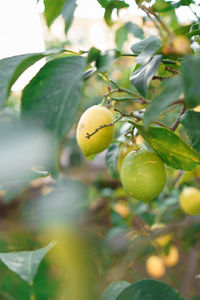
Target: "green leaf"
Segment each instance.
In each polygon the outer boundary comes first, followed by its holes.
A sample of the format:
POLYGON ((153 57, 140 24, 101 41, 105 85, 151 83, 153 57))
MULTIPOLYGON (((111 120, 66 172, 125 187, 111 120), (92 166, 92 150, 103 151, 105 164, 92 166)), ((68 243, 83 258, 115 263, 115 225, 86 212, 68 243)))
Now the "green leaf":
POLYGON ((127 40, 128 35, 128 31, 125 25, 122 26, 116 31, 115 40, 116 45, 119 50, 121 50, 125 41, 127 40))
POLYGON ((19 275, 23 280, 29 283, 31 283, 33 280, 40 264, 45 255, 55 246, 56 242, 50 242, 46 247, 32 251, 27 251, 4 253, 0 253, 0 258, 5 265, 11 270, 15 273, 19 275))
POLYGON ((194 149, 199 153, 200 153, 200 112, 191 111, 187 111, 185 114, 180 117, 179 116, 179 121, 183 124, 186 130, 189 137, 190 137, 191 143, 194 149))
POLYGON ((131 74, 130 79, 131 82, 135 87, 141 95, 145 97, 147 93, 147 87, 152 77, 153 77, 161 63, 162 57, 161 55, 156 55, 146 64, 141 66, 141 67, 131 74))
POLYGON ((153 97, 151 104, 148 107, 144 115, 144 124, 147 126, 153 121, 158 118, 163 111, 175 100, 180 96, 183 91, 182 81, 180 77, 174 77, 176 78, 168 79, 164 80, 161 86, 161 92, 153 97))
POLYGON ((182 73, 184 86, 185 98, 186 103, 189 109, 196 106, 200 104, 200 86, 199 82, 200 66, 200 58, 199 56, 195 57, 190 56, 186 56, 183 65, 183 71, 182 73))
POLYGON ((81 101, 81 90, 83 81, 83 77, 86 60, 87 59, 80 56, 70 56, 66 57, 60 58, 51 61, 46 64, 31 81, 26 87, 23 92, 22 99, 22 117, 26 119, 27 117, 31 116, 35 121, 38 126, 51 130, 60 140, 70 130, 81 101))
POLYGON ((65 0, 65 3, 62 9, 62 15, 65 21, 65 32, 66 34, 69 29, 72 23, 74 17, 74 13, 77 6, 76 4, 76 0, 67 0, 67 1, 65 0))
POLYGON ((121 292, 129 286, 130 286, 130 283, 126 281, 115 281, 117 282, 113 282, 109 285, 101 296, 99 300, 116 300, 117 296, 119 296, 120 293, 121 295, 121 292))
POLYGON ((131 46, 131 49, 133 53, 139 55, 144 49, 147 45, 153 42, 156 44, 157 44, 158 50, 161 46, 161 42, 160 39, 155 36, 151 36, 147 38, 142 41, 136 43, 131 46))
POLYGON ((115 7, 113 8, 118 8, 118 9, 130 6, 122 0, 97 0, 102 7, 105 8, 106 8, 112 4, 115 7))
POLYGON ((126 23, 125 26, 129 33, 132 33, 135 37, 140 39, 144 39, 144 32, 138 25, 133 23, 129 21, 129 22, 126 23))
POLYGON ((0 299, 3 300, 18 300, 15 298, 3 291, 0 291, 0 299))
POLYGON ((50 26, 53 22, 58 16, 61 12, 65 3, 66 0, 59 0, 55 1, 49 0, 44 0, 45 10, 44 14, 48 27, 50 27, 50 26))
POLYGON ((143 65, 149 62, 149 61, 153 55, 160 47, 157 42, 157 41, 153 40, 155 41, 151 41, 149 44, 148 43, 136 59, 136 62, 139 64, 143 65))
POLYGON ((173 289, 166 284, 161 282, 150 279, 145 279, 143 280, 142 280, 132 284, 125 289, 116 299, 117 300, 157 300, 155 299, 164 300, 184 300, 177 291, 173 289))
POLYGON ((44 57, 55 53, 59 51, 57 50, 55 51, 40 53, 34 53, 16 56, 11 57, 0 60, 0 106, 2 107, 9 93, 12 86, 23 72, 29 67, 44 57))
POLYGON ((120 146, 120 143, 116 142, 110 144, 106 153, 106 166, 109 173, 114 179, 118 179, 119 178, 118 169, 118 158, 120 146))
POLYGON ((97 60, 98 57, 100 56, 101 52, 100 50, 94 47, 93 47, 89 50, 88 55, 87 63, 89 64, 94 61, 97 60))
POLYGON ((109 51, 105 51, 105 53, 98 56, 96 62, 96 66, 99 72, 106 72, 107 70, 110 66, 110 65, 115 58, 116 56, 116 52, 113 50, 107 50, 109 51))
POLYGON ((187 171, 191 170, 200 163, 200 155, 197 153, 177 135, 172 131, 166 128, 162 127, 154 127, 152 126, 147 128, 143 125, 130 121, 130 123, 134 124, 150 147, 157 153, 166 164, 176 169, 186 170, 187 171))

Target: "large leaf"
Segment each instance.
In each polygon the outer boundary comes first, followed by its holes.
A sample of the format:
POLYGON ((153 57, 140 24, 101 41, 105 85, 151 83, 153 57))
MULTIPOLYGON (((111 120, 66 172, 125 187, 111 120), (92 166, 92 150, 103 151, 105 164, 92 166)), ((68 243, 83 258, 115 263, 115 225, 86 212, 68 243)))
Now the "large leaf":
POLYGON ((182 81, 180 77, 170 79, 166 79, 162 84, 160 93, 154 96, 151 103, 147 109, 144 115, 144 122, 147 127, 153 120, 154 120, 159 117, 162 112, 175 100, 180 96, 183 90, 182 81))
POLYGON ((62 11, 62 15, 65 21, 65 32, 66 34, 68 30, 72 23, 74 15, 75 10, 77 5, 76 4, 76 0, 67 0, 64 5, 62 11))
POLYGON ((179 121, 183 124, 191 141, 193 148, 197 150, 196 151, 200 153, 200 112, 191 111, 187 111, 185 114, 180 117, 179 116, 179 121))
POLYGON ((5 265, 11 270, 17 274, 24 280, 30 283, 32 282, 40 264, 45 255, 55 246, 56 242, 52 242, 45 247, 37 250, 31 251, 27 251, 4 253, 0 253, 0 258, 5 265))
POLYGON ((110 144, 106 153, 106 166, 109 173, 114 179, 118 179, 119 176, 118 171, 118 158, 120 146, 120 143, 116 142, 110 144))
POLYGON ((86 60, 87 59, 80 56, 69 56, 53 60, 47 63, 31 81, 24 90, 22 98, 22 116, 25 117, 31 116, 39 126, 51 130, 58 138, 62 138, 70 129, 74 121, 75 116, 80 104, 84 69, 86 60))
POLYGON ((177 135, 172 131, 166 128, 162 127, 154 127, 152 126, 147 128, 143 125, 129 121, 132 122, 138 130, 150 147, 154 149, 165 163, 170 166, 176 169, 187 170, 187 171, 191 170, 200 163, 200 155, 197 153, 177 135))
POLYGON ((16 81, 21 74, 29 67, 39 60, 46 56, 51 54, 55 52, 45 52, 43 53, 34 53, 16 56, 11 57, 0 60, 0 106, 2 107, 9 93, 12 86, 16 81))
POLYGON ((44 0, 45 10, 44 14, 45 16, 46 21, 48 26, 50 26, 58 15, 60 14, 62 10, 66 0, 58 0, 54 1, 50 0, 44 0))
POLYGON ((151 36, 147 38, 142 41, 136 43, 131 46, 131 49, 133 53, 139 55, 145 48, 149 44, 153 42, 156 44, 157 44, 158 50, 161 46, 161 42, 160 39, 155 36, 151 36))
POLYGON ((99 300, 116 300, 117 296, 119 296, 123 290, 130 286, 130 283, 126 281, 116 281, 118 282, 113 282, 109 285, 101 296, 99 300))
POLYGON ((141 95, 145 97, 147 93, 147 87, 152 77, 153 77, 160 65, 162 57, 161 55, 156 55, 146 64, 141 66, 141 67, 131 74, 130 79, 131 82, 135 87, 141 95))
POLYGON ((125 289, 116 299, 117 300, 159 300, 184 300, 177 291, 173 289, 166 284, 161 282, 150 279, 145 279, 143 280, 142 280, 132 284, 125 289))
POLYGON ((189 108, 191 108, 196 106, 200 104, 200 86, 199 82, 200 66, 200 58, 198 55, 197 57, 187 56, 184 61, 183 66, 183 71, 182 73, 184 86, 185 98, 186 103, 189 108))

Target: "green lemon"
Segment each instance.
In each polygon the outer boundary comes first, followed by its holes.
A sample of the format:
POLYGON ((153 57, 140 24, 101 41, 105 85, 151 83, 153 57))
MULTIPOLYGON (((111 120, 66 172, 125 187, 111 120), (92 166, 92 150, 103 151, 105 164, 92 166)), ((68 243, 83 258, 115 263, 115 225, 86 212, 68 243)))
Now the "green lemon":
POLYGON ((93 135, 89 138, 86 138, 87 134, 90 134, 96 130, 100 126, 111 123, 113 120, 113 114, 110 110, 105 107, 98 105, 94 105, 89 108, 84 112, 79 121, 76 134, 77 142, 84 155, 87 157, 101 152, 107 148, 113 138, 114 132, 114 126, 108 126, 103 128, 99 130, 93 135))
POLYGON ((166 183, 166 172, 164 164, 157 154, 151 151, 147 150, 142 150, 138 151, 132 151, 126 155, 127 156, 123 159, 120 171, 120 177, 122 185, 125 190, 128 194, 134 198, 145 202, 146 203, 153 199, 160 194, 164 187, 166 183))
POLYGON ((200 190, 194 187, 185 187, 182 191, 179 198, 179 203, 181 207, 184 212, 190 215, 199 215, 200 213, 200 190))
POLYGON ((118 172, 120 172, 121 165, 124 158, 128 153, 134 150, 134 148, 133 144, 128 144, 130 143, 127 142, 123 143, 120 147, 118 158, 118 172))

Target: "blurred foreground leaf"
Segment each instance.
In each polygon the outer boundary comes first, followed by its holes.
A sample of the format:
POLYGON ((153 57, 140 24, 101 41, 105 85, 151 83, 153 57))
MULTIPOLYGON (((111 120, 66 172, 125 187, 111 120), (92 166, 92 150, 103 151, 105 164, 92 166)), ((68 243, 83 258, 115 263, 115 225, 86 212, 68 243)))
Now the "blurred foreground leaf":
POLYGON ((101 296, 99 300, 115 300, 119 294, 121 294, 122 291, 130 285, 130 283, 126 281, 116 281, 118 282, 114 282, 109 285, 101 296))
POLYGON ((118 171, 118 167, 117 169, 118 163, 118 158, 120 146, 120 143, 116 142, 117 143, 112 143, 110 144, 106 153, 106 166, 109 173, 114 179, 118 179, 119 176, 118 171))
POLYGON ((27 251, 4 253, 0 253, 0 258, 5 265, 11 270, 17 274, 24 280, 30 283, 32 282, 40 264, 45 255, 55 246, 56 242, 52 242, 45 247, 37 250, 31 251, 27 251))

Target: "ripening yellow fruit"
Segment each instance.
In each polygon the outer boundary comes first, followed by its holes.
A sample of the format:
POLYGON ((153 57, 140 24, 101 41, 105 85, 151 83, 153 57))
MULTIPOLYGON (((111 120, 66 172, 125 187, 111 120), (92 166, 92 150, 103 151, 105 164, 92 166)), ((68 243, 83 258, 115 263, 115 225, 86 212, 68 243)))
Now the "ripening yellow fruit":
POLYGON ((101 129, 89 138, 86 138, 87 134, 90 134, 96 130, 99 126, 111 123, 113 120, 113 113, 107 108, 100 105, 94 105, 89 108, 84 112, 79 121, 76 134, 77 142, 83 153, 87 157, 101 152, 107 148, 113 138, 114 132, 114 126, 108 126, 101 129))
POLYGON ((189 54, 191 51, 190 42, 188 38, 182 35, 180 35, 175 37, 172 43, 174 52, 180 55, 189 54))
MULTIPOLYGON (((157 237, 153 240, 153 244, 154 242, 155 244, 161 246, 159 247, 164 247, 170 242, 172 238, 172 234, 166 233, 168 234, 161 235, 157 237)), ((155 223, 155 224, 151 226, 151 230, 159 229, 167 227, 166 226, 166 225, 162 223, 155 223)))
POLYGON ((200 112, 200 105, 196 106, 193 110, 197 112, 200 112))
POLYGON ((128 153, 134 150, 134 148, 133 144, 129 144, 128 142, 124 143, 120 146, 120 148, 118 158, 118 172, 120 172, 121 165, 124 158, 128 153))
POLYGON ((119 202, 115 203, 113 207, 114 211, 121 215, 123 218, 127 218, 128 217, 130 213, 130 209, 127 203, 128 202, 122 201, 117 201, 119 202))
POLYGON ((120 177, 122 185, 125 190, 128 194, 134 198, 145 202, 146 203, 153 199, 160 194, 164 187, 166 183, 166 172, 164 164, 157 154, 151 151, 147 150, 140 150, 138 151, 132 151, 126 155, 122 162, 120 170, 120 177))
POLYGON ((148 274, 154 278, 161 278, 165 273, 165 266, 161 257, 154 255, 152 256, 150 256, 146 261, 146 269, 148 273, 148 274))
POLYGON ((164 256, 162 257, 165 265, 168 267, 172 267, 176 265, 178 263, 179 259, 179 252, 177 248, 178 247, 172 246, 171 245, 169 252, 167 256, 166 255, 162 255, 164 256))
POLYGON ((194 187, 185 187, 180 194, 179 201, 180 206, 184 212, 190 215, 199 215, 200 213, 200 190, 194 187))

